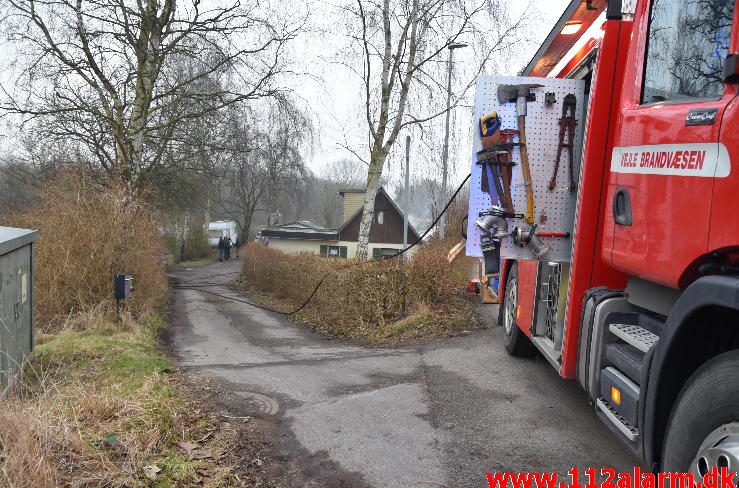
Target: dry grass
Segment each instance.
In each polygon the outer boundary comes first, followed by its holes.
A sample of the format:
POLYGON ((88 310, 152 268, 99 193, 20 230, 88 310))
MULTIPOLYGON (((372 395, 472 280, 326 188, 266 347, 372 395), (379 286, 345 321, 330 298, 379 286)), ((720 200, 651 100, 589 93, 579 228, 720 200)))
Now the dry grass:
POLYGON ((324 258, 316 255, 287 255, 252 242, 246 247, 243 271, 246 286, 252 291, 268 294, 273 303, 286 310, 302 303, 311 293, 316 283, 330 271, 336 271, 324 284, 310 304, 297 317, 323 332, 375 343, 394 342, 445 334, 478 326, 472 305, 465 293, 466 276, 462 278, 456 266, 447 263, 444 245, 425 246, 409 261, 395 259, 368 263, 324 258))
POLYGON ((36 348, 37 359, 28 367, 18 390, 0 406, 0 486, 16 488, 89 487, 159 487, 200 486, 221 487, 243 486, 232 469, 216 461, 232 448, 228 435, 222 433, 216 418, 201 412, 192 400, 182 396, 178 383, 170 376, 174 366, 159 352, 154 333, 158 323, 150 317, 134 334, 122 326, 117 329, 106 319, 87 314, 75 327, 85 326, 85 331, 73 331, 72 325, 36 348), (146 473, 156 471, 151 480, 146 473))
POLYGON ((87 183, 81 178, 67 175, 46 187, 41 193, 39 206, 23 214, 16 214, 11 219, 11 225, 37 229, 40 235, 35 248, 35 307, 37 322, 44 331, 55 330, 70 316, 92 309, 103 310, 109 313, 113 310, 113 274, 121 272, 134 274, 135 298, 125 305, 134 317, 153 310, 160 310, 165 302, 167 292, 162 240, 152 211, 146 204, 130 200, 124 188, 103 188, 87 183))
POLYGON ((198 486, 221 487, 244 486, 225 460, 234 449, 233 441, 216 417, 200 409, 203 400, 179 383, 173 364, 162 353, 156 340, 167 293, 163 242, 153 213, 148 205, 128 198, 124 188, 101 188, 69 174, 43 189, 38 207, 12 217, 10 224, 40 230, 34 253, 35 268, 36 358, 27 366, 11 396, 0 404, 0 486, 9 488, 94 487, 167 487, 198 486), (113 320, 113 275, 118 272, 134 274, 135 298, 126 304, 121 323, 113 320))

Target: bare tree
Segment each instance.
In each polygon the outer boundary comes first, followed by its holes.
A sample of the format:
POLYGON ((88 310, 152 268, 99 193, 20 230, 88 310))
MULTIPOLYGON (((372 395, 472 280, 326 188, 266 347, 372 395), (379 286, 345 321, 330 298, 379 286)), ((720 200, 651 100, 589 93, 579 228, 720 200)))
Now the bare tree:
POLYGON ((246 238, 249 234, 255 213, 259 211, 271 214, 276 212, 281 198, 289 198, 296 193, 307 173, 302 154, 310 145, 312 130, 308 119, 294 103, 284 97, 277 100, 271 101, 259 110, 248 110, 237 107, 230 108, 219 130, 223 137, 225 150, 219 153, 221 174, 216 181, 219 195, 218 210, 238 222, 240 234, 246 238))
MULTIPOLYGON (((463 40, 476 46, 475 74, 479 74, 495 55, 505 51, 518 41, 524 18, 511 22, 507 18, 504 2, 496 0, 383 0, 376 2, 355 0, 355 4, 344 8, 357 28, 351 34, 358 51, 353 56, 362 60, 362 67, 349 66, 362 80, 365 118, 368 130, 368 153, 365 158, 357 151, 347 148, 367 164, 366 194, 360 226, 357 256, 367 259, 369 235, 374 216, 374 202, 386 162, 402 130, 411 126, 421 126, 446 113, 446 107, 439 108, 444 77, 439 75, 439 65, 451 44, 463 40)), ((475 80, 472 75, 460 95, 454 97, 453 107, 461 99, 475 80)))
POLYGON ((303 158, 303 152, 311 149, 313 138, 313 131, 311 123, 307 116, 291 101, 287 99, 283 99, 271 104, 261 125, 258 141, 260 156, 264 160, 267 171, 267 209, 270 214, 277 212, 279 205, 280 195, 285 195, 289 198, 299 199, 303 179, 308 176, 303 158))
POLYGON ((358 187, 364 184, 366 177, 366 165, 354 159, 344 158, 329 163, 322 168, 321 175, 328 180, 346 188, 353 188, 358 187))
POLYGON ((15 41, 24 61, 20 79, 3 86, 2 110, 22 116, 25 124, 31 124, 47 138, 77 141, 81 155, 113 177, 125 181, 132 194, 147 185, 147 177, 159 170, 179 125, 236 103, 272 95, 277 92, 275 78, 282 69, 285 46, 301 28, 301 21, 282 22, 257 0, 216 2, 188 0, 7 0, 6 20, 11 40, 15 41))

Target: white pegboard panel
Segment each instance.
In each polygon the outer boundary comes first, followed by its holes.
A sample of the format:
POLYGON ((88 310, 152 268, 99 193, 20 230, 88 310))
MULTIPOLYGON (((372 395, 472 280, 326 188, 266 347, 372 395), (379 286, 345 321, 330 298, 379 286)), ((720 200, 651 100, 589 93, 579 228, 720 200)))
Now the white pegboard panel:
MULTIPOLYGON (((553 173, 559 142, 559 120, 562 116, 562 104, 566 95, 573 94, 577 97, 574 154, 575 183, 578 182, 583 143, 584 117, 584 81, 579 80, 501 76, 478 76, 477 81, 473 125, 477 128, 481 117, 497 110, 502 122, 502 129, 518 129, 515 103, 498 104, 498 85, 541 84, 545 87, 532 90, 536 95, 536 101, 528 103, 526 123, 527 141, 535 204, 535 221, 538 225, 537 231, 562 232, 573 232, 576 197, 576 193, 569 193, 569 153, 564 147, 557 178, 557 186, 553 192, 549 190, 548 185, 553 173), (549 108, 545 103, 546 92, 555 93, 556 103, 549 108), (542 213, 546 215, 546 223, 541 222, 542 213)), ((481 257, 480 240, 481 231, 473 224, 479 213, 488 210, 491 205, 490 195, 481 191, 481 166, 476 163, 476 154, 481 148, 480 130, 475 130, 471 163, 470 205, 466 251, 468 256, 481 257)), ((513 155, 514 166, 511 191, 516 213, 524 214, 526 209, 526 198, 521 169, 519 148, 514 148, 513 155)), ((545 260, 569 262, 571 255, 571 238, 542 238, 551 250, 541 258, 545 260)), ((533 254, 529 250, 518 247, 509 238, 502 241, 501 258, 534 259, 533 254)), ((511 219, 508 224, 511 230, 516 226, 529 227, 524 219, 511 219)))

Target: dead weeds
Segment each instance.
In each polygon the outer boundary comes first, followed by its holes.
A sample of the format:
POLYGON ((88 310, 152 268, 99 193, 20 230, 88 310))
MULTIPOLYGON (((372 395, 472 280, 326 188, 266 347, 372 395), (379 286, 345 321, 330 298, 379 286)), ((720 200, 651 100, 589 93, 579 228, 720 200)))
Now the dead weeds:
POLYGON ((244 460, 236 452, 248 425, 233 426, 203 407, 203 393, 192 389, 175 370, 174 365, 159 351, 155 332, 161 324, 151 316, 135 333, 122 326, 116 328, 102 318, 98 329, 88 317, 79 319, 89 325, 83 330, 68 329, 46 340, 36 348, 36 360, 27 367, 17 389, 0 407, 0 485, 14 488, 89 487, 176 487, 201 486, 215 488, 255 486, 254 481, 266 487, 266 476, 243 470, 244 460))
POLYGON ((371 344, 404 344, 446 335, 450 335, 481 326, 474 313, 474 305, 466 294, 466 274, 459 271, 458 265, 448 263, 442 246, 426 246, 415 254, 411 260, 396 259, 364 263, 322 257, 311 254, 288 255, 253 242, 246 247, 241 285, 251 298, 281 310, 290 310, 301 304, 312 292, 316 284, 328 273, 332 272, 309 305, 294 317, 323 333, 371 344))
POLYGON ((68 174, 42 188, 38 205, 25 212, 9 216, 9 225, 39 230, 39 238, 34 247, 34 309, 39 330, 53 332, 63 325, 69 317, 85 311, 105 312, 112 317, 115 304, 113 298, 113 274, 118 273, 130 273, 134 275, 135 297, 124 306, 135 316, 151 311, 162 311, 167 297, 166 266, 163 242, 153 210, 147 203, 130 199, 125 188, 119 186, 103 187, 76 175, 68 174))

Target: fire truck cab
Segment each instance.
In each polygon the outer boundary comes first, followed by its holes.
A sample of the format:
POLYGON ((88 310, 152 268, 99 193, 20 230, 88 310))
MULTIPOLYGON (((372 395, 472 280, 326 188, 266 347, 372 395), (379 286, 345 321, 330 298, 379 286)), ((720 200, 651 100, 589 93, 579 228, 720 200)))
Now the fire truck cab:
POLYGON ((738 86, 739 12, 735 0, 573 0, 522 75, 531 79, 577 79, 585 81, 582 153, 574 199, 576 203, 572 230, 570 259, 563 263, 548 262, 547 255, 502 259, 500 266, 500 323, 504 328, 505 347, 512 355, 527 356, 539 352, 567 379, 576 380, 587 393, 597 413, 618 438, 656 470, 705 474, 715 465, 739 472, 739 216, 739 122, 738 86))

